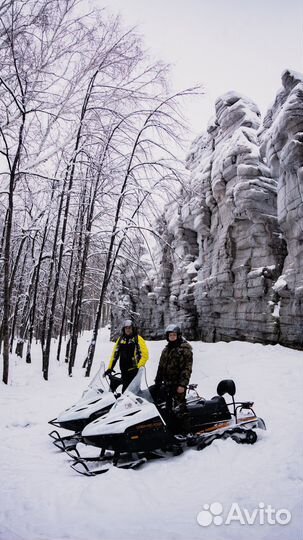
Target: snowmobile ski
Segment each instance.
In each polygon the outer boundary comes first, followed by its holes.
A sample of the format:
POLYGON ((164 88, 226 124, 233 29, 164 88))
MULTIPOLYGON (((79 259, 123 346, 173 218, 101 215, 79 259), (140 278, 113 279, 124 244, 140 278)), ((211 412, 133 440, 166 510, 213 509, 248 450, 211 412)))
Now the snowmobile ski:
POLYGON ((83 459, 77 459, 79 460, 75 460, 71 465, 71 468, 76 472, 85 476, 95 476, 106 473, 109 469, 110 467, 103 464, 101 464, 99 460, 93 461, 88 462, 87 460, 83 459), (95 462, 95 467, 94 465, 95 462))
POLYGON ((75 471, 83 475, 88 476, 94 476, 102 474, 109 471, 110 468, 115 467, 122 469, 131 469, 135 470, 147 462, 147 457, 143 457, 137 459, 125 458, 121 461, 107 458, 78 458, 71 464, 71 468, 75 471))
POLYGON ((53 440, 53 444, 58 448, 63 451, 71 450, 76 448, 76 446, 81 440, 81 432, 79 433, 75 433, 75 434, 62 437, 61 436, 58 432, 58 431, 55 430, 51 432, 50 431, 49 435, 53 440))

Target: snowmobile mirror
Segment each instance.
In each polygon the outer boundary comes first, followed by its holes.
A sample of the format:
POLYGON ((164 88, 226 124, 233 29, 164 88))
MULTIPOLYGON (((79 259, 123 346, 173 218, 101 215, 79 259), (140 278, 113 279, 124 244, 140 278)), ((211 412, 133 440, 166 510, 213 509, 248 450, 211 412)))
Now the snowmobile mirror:
POLYGON ((217 387, 217 393, 219 396, 223 396, 226 393, 233 397, 235 395, 236 391, 236 386, 233 380, 229 379, 224 380, 220 381, 217 387))

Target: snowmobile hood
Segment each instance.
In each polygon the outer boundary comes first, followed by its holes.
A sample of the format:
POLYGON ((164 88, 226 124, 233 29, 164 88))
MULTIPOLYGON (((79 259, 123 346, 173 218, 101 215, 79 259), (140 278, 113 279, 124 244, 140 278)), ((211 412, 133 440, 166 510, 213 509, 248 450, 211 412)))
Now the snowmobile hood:
POLYGON ((139 423, 158 417, 165 424, 159 413, 153 401, 147 386, 145 378, 145 368, 141 367, 126 391, 116 402, 110 411, 104 416, 97 419, 86 426, 82 432, 83 437, 111 434, 123 433, 126 429, 139 423))
POLYGON ((128 392, 123 398, 119 398, 111 411, 107 414, 88 424, 82 432, 82 436, 85 437, 100 435, 124 433, 126 429, 139 423, 159 417, 159 413, 155 405, 128 392))
POLYGON ((71 420, 88 418, 93 413, 104 408, 105 409, 113 405, 116 401, 115 397, 113 393, 109 391, 102 393, 98 390, 89 389, 85 395, 75 404, 71 407, 60 413, 57 418, 57 422, 65 422, 71 420))
POLYGON ((73 405, 59 414, 56 421, 60 423, 67 422, 71 420, 75 420, 89 418, 94 412, 111 407, 115 403, 116 399, 113 393, 109 389, 108 385, 106 386, 103 376, 105 368, 104 363, 101 362, 100 367, 87 388, 83 393, 81 398, 73 405))

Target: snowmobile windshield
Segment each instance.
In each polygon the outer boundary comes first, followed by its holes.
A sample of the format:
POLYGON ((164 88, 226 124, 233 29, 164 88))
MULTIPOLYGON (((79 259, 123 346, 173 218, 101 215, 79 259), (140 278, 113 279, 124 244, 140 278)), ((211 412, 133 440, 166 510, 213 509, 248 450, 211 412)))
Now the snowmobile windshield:
POLYGON ((103 376, 105 371, 105 366, 104 362, 101 362, 99 369, 89 384, 89 388, 96 390, 97 390, 101 393, 105 392, 103 391, 108 391, 108 388, 106 387, 105 380, 103 376))
POLYGON ((125 392, 125 393, 129 393, 130 392, 136 396, 144 399, 149 402, 154 403, 153 399, 148 388, 148 387, 146 379, 146 372, 145 367, 141 367, 138 371, 137 375, 135 377, 131 382, 127 388, 125 392))
MULTIPOLYGON (((127 417, 143 410, 148 411, 149 416, 151 413, 153 417, 157 415, 161 416, 155 404, 147 385, 145 368, 141 367, 135 377, 123 393, 117 400, 109 412, 106 417, 107 421, 114 418, 127 417)), ((165 421, 161 418, 165 425, 165 421)))

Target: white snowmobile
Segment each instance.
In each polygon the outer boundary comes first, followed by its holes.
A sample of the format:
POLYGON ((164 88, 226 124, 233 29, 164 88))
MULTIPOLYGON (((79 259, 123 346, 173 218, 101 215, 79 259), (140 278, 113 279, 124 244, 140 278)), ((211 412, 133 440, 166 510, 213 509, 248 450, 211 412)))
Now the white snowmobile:
POLYGON ((239 443, 255 444, 257 437, 256 428, 266 429, 264 421, 255 414, 252 402, 235 402, 234 396, 236 391, 235 383, 231 380, 223 380, 218 384, 216 396, 209 400, 200 397, 196 390, 197 385, 189 385, 186 404, 174 406, 166 388, 164 394, 156 386, 148 388, 145 377, 145 368, 140 368, 136 376, 108 413, 98 418, 86 426, 82 432, 82 439, 87 444, 101 448, 100 455, 82 458, 77 450, 71 453, 75 458, 71 468, 82 474, 92 476, 106 472, 112 465, 122 468, 136 468, 151 459, 166 457, 182 453, 185 448, 194 446, 199 450, 208 446, 216 439, 230 437, 239 443), (227 404, 223 396, 226 393, 230 395, 232 401, 227 404))
POLYGON ((75 432, 71 435, 61 436, 57 430, 54 430, 48 434, 53 439, 53 443, 60 449, 64 451, 68 451, 75 448, 78 443, 82 441, 81 432, 86 425, 101 416, 107 413, 114 404, 119 393, 117 394, 117 389, 122 382, 118 374, 113 374, 109 375, 109 385, 104 378, 105 367, 103 361, 98 371, 81 397, 75 404, 62 412, 55 418, 49 421, 51 425, 75 432))

